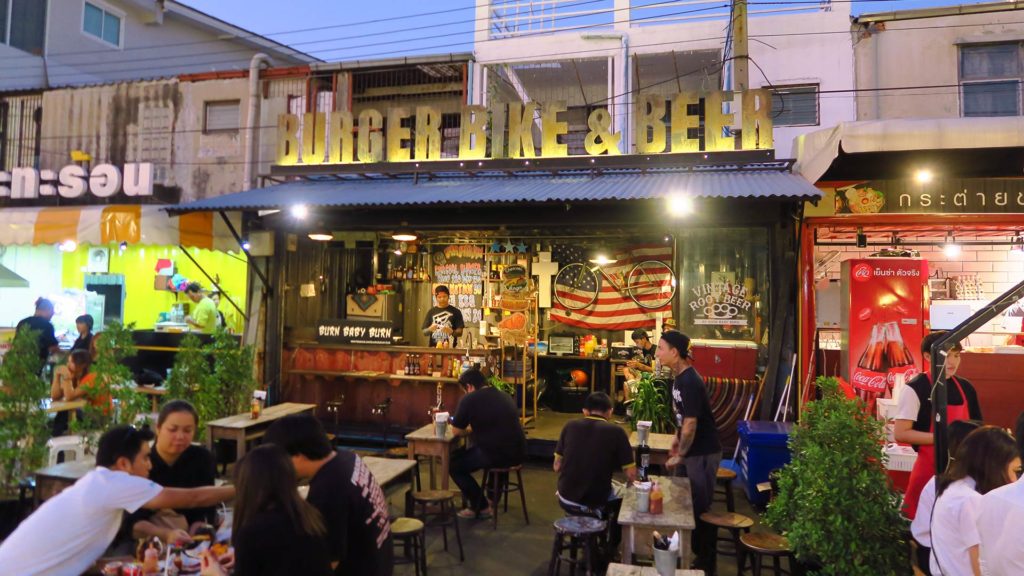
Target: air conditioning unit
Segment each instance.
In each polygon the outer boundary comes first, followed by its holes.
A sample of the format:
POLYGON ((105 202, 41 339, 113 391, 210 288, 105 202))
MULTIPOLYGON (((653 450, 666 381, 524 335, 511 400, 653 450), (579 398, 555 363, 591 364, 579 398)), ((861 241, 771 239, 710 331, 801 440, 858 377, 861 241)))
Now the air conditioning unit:
POLYGON ((109 273, 109 248, 99 247, 94 247, 89 250, 88 260, 86 266, 87 273, 109 273))

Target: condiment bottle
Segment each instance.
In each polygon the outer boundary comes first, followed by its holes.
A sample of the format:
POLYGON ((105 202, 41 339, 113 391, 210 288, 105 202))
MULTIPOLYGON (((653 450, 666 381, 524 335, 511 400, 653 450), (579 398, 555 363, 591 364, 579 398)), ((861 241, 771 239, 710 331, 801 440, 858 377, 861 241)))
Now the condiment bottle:
POLYGON ((144 552, 144 557, 142 571, 145 574, 155 574, 159 573, 159 552, 151 542, 144 552))
POLYGON ((259 398, 254 395, 251 402, 251 419, 259 419, 261 412, 261 403, 259 398))
POLYGON ((649 513, 652 514, 661 514, 663 511, 663 504, 664 500, 663 493, 660 486, 657 482, 654 482, 650 496, 649 513))

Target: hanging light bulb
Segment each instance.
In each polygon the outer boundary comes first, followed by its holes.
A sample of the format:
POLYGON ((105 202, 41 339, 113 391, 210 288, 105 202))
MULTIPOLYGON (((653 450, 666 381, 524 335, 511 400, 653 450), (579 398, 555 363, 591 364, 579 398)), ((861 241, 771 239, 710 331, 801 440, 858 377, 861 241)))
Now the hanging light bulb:
POLYGON ((948 258, 957 258, 961 253, 961 246, 955 242, 955 240, 951 232, 947 234, 945 245, 943 245, 943 253, 948 258))

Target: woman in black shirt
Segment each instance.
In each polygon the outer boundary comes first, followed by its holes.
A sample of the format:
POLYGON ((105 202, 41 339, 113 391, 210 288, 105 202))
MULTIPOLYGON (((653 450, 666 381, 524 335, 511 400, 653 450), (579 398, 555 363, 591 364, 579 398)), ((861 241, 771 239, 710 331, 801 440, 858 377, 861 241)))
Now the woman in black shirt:
MULTIPOLYGON (((174 400, 164 405, 158 416, 154 448, 151 453, 152 468, 149 477, 153 482, 165 487, 178 488, 191 488, 214 485, 216 460, 205 447, 192 444, 198 420, 198 414, 191 404, 183 400, 174 400)), ((197 528, 216 521, 216 508, 197 508, 155 512, 142 509, 129 516, 129 523, 133 525, 132 535, 137 538, 155 536, 167 541, 190 541, 197 528)))
POLYGON ((77 330, 79 335, 73 344, 71 350, 84 350, 89 351, 90 355, 94 355, 94 350, 92 345, 93 337, 94 320, 92 316, 88 314, 78 316, 75 321, 77 330))
MULTIPOLYGON (((234 479, 237 489, 233 516, 232 537, 235 563, 234 576, 284 576, 294 574, 306 576, 333 576, 329 554, 324 540, 325 528, 319 512, 300 497, 297 491, 295 470, 290 458, 282 448, 273 444, 265 444, 251 451, 236 465, 234 479)), ((228 574, 211 552, 202 558, 202 574, 217 576, 228 574)))

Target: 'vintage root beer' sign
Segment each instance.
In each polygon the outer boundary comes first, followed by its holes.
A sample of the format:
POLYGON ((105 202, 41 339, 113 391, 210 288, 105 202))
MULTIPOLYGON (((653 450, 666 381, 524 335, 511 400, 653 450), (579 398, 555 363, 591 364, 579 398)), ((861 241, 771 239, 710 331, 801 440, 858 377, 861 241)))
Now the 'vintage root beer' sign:
MULTIPOLYGON (((308 165, 441 160, 442 116, 438 109, 428 106, 388 108, 386 116, 378 109, 365 108, 355 117, 348 111, 306 113, 301 120, 297 115, 287 114, 279 116, 277 165, 308 165)), ((568 123, 563 118, 568 109, 565 101, 549 102, 514 102, 491 108, 472 104, 462 108, 459 135, 459 159, 562 157, 568 156, 568 146, 560 139, 568 134, 568 123), (540 147, 534 140, 535 119, 540 116, 540 147)), ((731 131, 736 115, 722 113, 723 103, 732 101, 731 92, 682 92, 670 98, 655 94, 639 95, 634 117, 636 152, 640 154, 671 152, 728 151, 737 150, 731 131), (702 99, 704 103, 704 115, 688 114, 691 105, 698 105, 702 99), (702 126, 704 130, 704 148, 690 131, 702 126)), ((744 92, 742 98, 742 150, 769 149, 772 145, 771 91, 762 89, 744 92)), ((612 114, 605 108, 596 108, 590 112, 584 146, 588 156, 624 154, 620 146, 621 134, 614 131, 612 114)))

